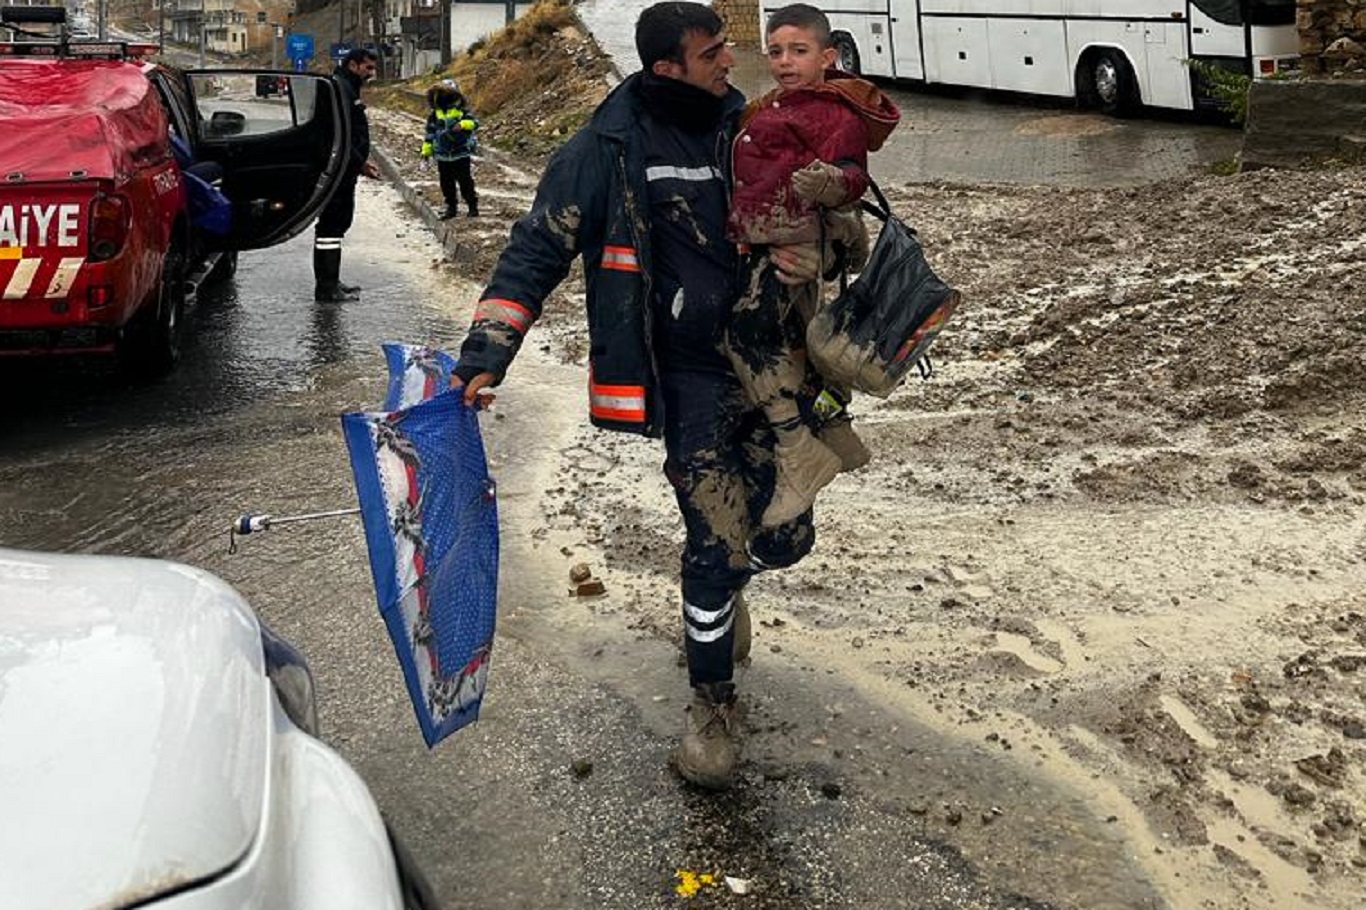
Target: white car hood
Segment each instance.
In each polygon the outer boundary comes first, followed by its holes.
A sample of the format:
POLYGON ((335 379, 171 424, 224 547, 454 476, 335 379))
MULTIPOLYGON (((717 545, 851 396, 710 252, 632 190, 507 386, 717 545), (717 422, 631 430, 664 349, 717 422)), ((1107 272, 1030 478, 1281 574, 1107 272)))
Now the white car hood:
POLYGON ((176 563, 94 556, 59 556, 0 549, 0 906, 31 909, 116 908, 212 877, 239 862, 257 835, 265 798, 270 699, 257 620, 241 597, 214 576, 176 563))

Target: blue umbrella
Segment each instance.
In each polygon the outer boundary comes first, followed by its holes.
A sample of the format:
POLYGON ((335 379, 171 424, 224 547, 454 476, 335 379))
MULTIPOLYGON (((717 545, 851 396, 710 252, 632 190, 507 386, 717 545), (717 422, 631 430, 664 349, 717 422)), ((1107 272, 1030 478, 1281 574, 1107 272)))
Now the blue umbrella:
POLYGON ((498 538, 495 484, 489 475, 475 409, 465 404, 459 392, 448 389, 455 358, 444 352, 417 346, 386 344, 391 379, 384 411, 343 414, 342 423, 357 489, 379 608, 388 628, 425 741, 431 746, 477 718, 486 683, 496 617, 498 538))

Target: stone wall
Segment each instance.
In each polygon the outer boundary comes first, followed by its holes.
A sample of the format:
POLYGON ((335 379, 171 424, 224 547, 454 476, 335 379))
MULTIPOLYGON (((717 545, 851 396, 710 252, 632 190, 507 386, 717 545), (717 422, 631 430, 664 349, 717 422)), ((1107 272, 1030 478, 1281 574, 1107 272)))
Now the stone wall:
POLYGON ((729 37, 737 46, 746 50, 760 49, 759 0, 713 0, 711 5, 726 24, 726 30, 729 37))
POLYGON ((1306 74, 1313 75, 1366 72, 1366 0, 1297 0, 1297 20, 1303 69, 1306 74))
POLYGON ((1241 162, 1242 169, 1248 170, 1263 167, 1293 168, 1314 167, 1327 163, 1353 164, 1366 162, 1366 79, 1311 79, 1307 80, 1257 80, 1250 86, 1241 162))

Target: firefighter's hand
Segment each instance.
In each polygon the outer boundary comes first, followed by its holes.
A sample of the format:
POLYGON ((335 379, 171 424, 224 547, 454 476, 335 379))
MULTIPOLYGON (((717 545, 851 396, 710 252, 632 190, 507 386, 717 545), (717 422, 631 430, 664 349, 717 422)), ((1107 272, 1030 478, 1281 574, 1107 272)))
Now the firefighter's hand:
POLYGON ((451 388, 464 388, 463 399, 466 404, 481 410, 487 409, 492 405, 496 398, 494 394, 482 391, 498 382, 495 374, 488 372, 481 372, 469 379, 468 384, 457 375, 452 375, 450 381, 451 388))
POLYGON ((791 182, 795 195, 804 202, 830 207, 837 206, 844 202, 847 192, 845 176, 842 170, 835 165, 817 160, 792 174, 791 182))
POLYGON ((380 175, 379 167, 372 161, 368 160, 362 165, 361 173, 368 178, 374 179, 378 179, 380 175))
POLYGON ((802 285, 818 279, 821 273, 821 251, 818 243, 809 243, 772 246, 769 253, 769 258, 776 268, 776 277, 782 283, 790 285, 802 285))

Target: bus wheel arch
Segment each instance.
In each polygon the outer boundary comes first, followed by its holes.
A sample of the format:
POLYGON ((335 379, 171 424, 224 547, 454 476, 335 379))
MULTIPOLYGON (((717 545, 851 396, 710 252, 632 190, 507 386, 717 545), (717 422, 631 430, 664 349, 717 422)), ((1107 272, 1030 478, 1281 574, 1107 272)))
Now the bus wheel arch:
POLYGON ((1110 116, 1125 117, 1135 114, 1141 106, 1141 97, 1133 66, 1122 49, 1110 46, 1095 46, 1084 51, 1077 65, 1076 79, 1077 93, 1084 103, 1110 116))
POLYGON ((839 70, 855 75, 861 75, 861 62, 856 42, 848 32, 842 31, 833 31, 831 35, 831 43, 836 52, 836 66, 839 70))

